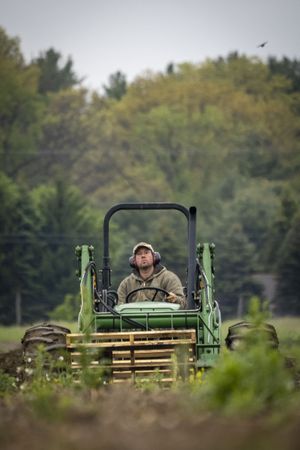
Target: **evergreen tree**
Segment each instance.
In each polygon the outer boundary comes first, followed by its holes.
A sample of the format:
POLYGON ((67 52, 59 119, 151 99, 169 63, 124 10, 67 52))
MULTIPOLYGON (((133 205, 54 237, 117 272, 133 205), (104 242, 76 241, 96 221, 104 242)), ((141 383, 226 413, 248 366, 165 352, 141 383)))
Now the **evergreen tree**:
POLYGON ((127 88, 127 84, 126 77, 122 72, 118 71, 117 72, 109 76, 109 84, 103 86, 105 93, 108 98, 111 98, 117 100, 121 100, 122 97, 126 94, 127 88))
POLYGON ((0 57, 1 61, 5 60, 9 60, 13 63, 20 68, 24 66, 24 59, 20 49, 20 39, 17 37, 9 37, 6 32, 4 28, 0 26, 0 57))
POLYGON ((43 116, 42 125, 42 134, 38 144, 39 150, 35 163, 30 166, 26 172, 27 177, 32 180, 37 184, 42 183, 47 183, 54 178, 68 176, 73 183, 77 175, 73 170, 74 165, 78 164, 81 173, 84 165, 81 162, 85 154, 90 148, 90 141, 93 137, 90 128, 86 95, 85 89, 74 89, 48 94, 47 108, 43 116))
POLYGON ((277 312, 283 315, 300 315, 300 300, 299 296, 300 288, 300 279, 299 275, 300 271, 300 212, 294 218, 291 224, 290 228, 283 241, 281 246, 281 250, 279 253, 279 261, 277 270, 278 284, 276 299, 277 312))
POLYGON ((38 245, 36 239, 36 219, 34 209, 27 193, 2 174, 0 176, 0 202, 1 206, 0 235, 0 261, 1 265, 0 278, 0 322, 6 324, 15 322, 19 323, 26 318, 27 305, 30 300, 36 281, 36 275, 33 270, 35 259, 38 254, 38 245))
POLYGON ((285 77, 291 81, 291 84, 288 90, 291 92, 300 92, 300 61, 296 59, 292 60, 284 56, 281 60, 278 60, 274 57, 270 57, 268 60, 268 65, 270 69, 271 73, 281 75, 285 77))
POLYGON ((16 38, 12 39, 7 36, 2 28, 0 28, 0 115, 1 119, 0 138, 0 153, 2 170, 10 177, 16 179, 22 177, 22 169, 32 162, 36 154, 37 144, 40 133, 40 120, 43 112, 41 100, 37 94, 37 82, 38 72, 36 68, 25 66, 19 47, 19 40, 16 38))
POLYGON ((236 317, 239 305, 242 302, 244 306, 243 311, 247 309, 246 304, 252 296, 261 293, 261 286, 254 282, 252 276, 255 272, 255 247, 249 242, 239 223, 227 223, 216 235, 216 285, 217 299, 220 303, 222 312, 225 317, 236 317))
POLYGON ((73 70, 73 62, 71 57, 68 57, 66 62, 61 64, 60 63, 62 59, 62 55, 54 49, 51 48, 44 52, 41 52, 38 58, 32 60, 32 64, 36 65, 40 68, 39 86, 38 88, 40 93, 43 94, 50 92, 58 92, 58 91, 73 87, 81 82, 73 70))
POLYGON ((40 253, 36 259, 35 269, 40 281, 33 292, 33 300, 27 313, 32 317, 47 317, 48 312, 52 310, 58 305, 62 303, 66 294, 76 294, 79 288, 75 272, 77 267, 74 252, 75 246, 85 243, 98 247, 98 237, 96 233, 96 224, 95 217, 90 213, 77 189, 68 185, 64 180, 58 180, 53 186, 42 186, 33 191, 33 198, 37 212, 38 236, 40 247, 40 253))

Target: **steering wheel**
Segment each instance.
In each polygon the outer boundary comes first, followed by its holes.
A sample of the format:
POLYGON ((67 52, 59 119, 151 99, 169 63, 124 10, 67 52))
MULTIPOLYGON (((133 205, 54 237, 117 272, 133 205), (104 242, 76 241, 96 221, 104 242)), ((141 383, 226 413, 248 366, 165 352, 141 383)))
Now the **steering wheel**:
POLYGON ((150 301, 154 301, 156 296, 158 292, 162 292, 163 293, 167 296, 169 295, 169 292, 164 289, 156 287, 143 287, 132 290, 128 293, 125 300, 125 304, 129 302, 129 298, 138 291, 149 290, 155 291, 154 295, 153 296, 150 301))

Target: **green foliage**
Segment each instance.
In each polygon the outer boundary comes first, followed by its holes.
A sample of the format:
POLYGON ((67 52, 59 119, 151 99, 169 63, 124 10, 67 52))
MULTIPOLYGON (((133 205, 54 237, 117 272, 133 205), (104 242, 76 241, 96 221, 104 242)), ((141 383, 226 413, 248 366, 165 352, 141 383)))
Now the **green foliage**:
POLYGON ((85 180, 87 171, 90 171, 90 154, 86 155, 87 149, 91 150, 95 145, 92 130, 92 123, 90 123, 90 112, 87 107, 86 103, 87 92, 83 89, 69 89, 47 94, 47 107, 43 115, 41 122, 41 134, 37 142, 38 150, 35 160, 25 167, 24 174, 27 180, 30 180, 30 186, 34 186, 53 183, 53 179, 62 178, 67 182, 77 185, 80 179, 80 186, 83 187, 81 183, 85 180))
POLYGON ((37 418, 46 420, 52 422, 61 422, 69 411, 71 407, 72 403, 69 396, 65 394, 59 393, 54 392, 49 383, 46 385, 40 386, 35 392, 27 397, 27 403, 34 414, 37 418))
POLYGON ((34 191, 32 196, 38 215, 37 219, 40 241, 40 257, 36 274, 41 281, 37 281, 33 298, 31 304, 31 310, 32 316, 47 316, 48 312, 52 310, 61 303, 67 293, 75 295, 78 291, 78 283, 75 276, 76 262, 74 255, 74 248, 81 240, 93 243, 95 238, 95 231, 89 211, 85 206, 82 196, 75 187, 71 187, 62 180, 58 180, 55 185, 49 186, 44 185, 34 191), (36 299, 43 299, 42 302, 36 299))
MULTIPOLYGON (((93 389, 98 389, 107 383, 109 369, 106 370, 101 367, 93 367, 91 363, 95 355, 94 355, 83 348, 79 351, 81 352, 79 361, 81 367, 79 371, 79 382, 82 388, 93 389)), ((102 363, 105 364, 105 358, 102 358, 102 363)), ((101 354, 98 355, 101 361, 101 354)))
POLYGON ((0 371, 0 398, 11 394, 16 392, 17 389, 16 382, 15 378, 5 373, 1 370, 0 371))
POLYGON ((254 246, 249 240, 246 234, 239 223, 232 220, 229 218, 223 232, 217 233, 218 238, 215 241, 217 251, 216 262, 216 280, 218 293, 222 288, 223 297, 221 297, 221 307, 223 312, 228 315, 233 312, 237 315, 238 302, 241 297, 243 301, 247 301, 251 296, 260 292, 260 286, 255 283, 251 276, 255 271, 255 257, 254 246))
POLYGON ((40 134, 40 124, 43 111, 43 105, 36 91, 38 71, 32 67, 25 66, 20 50, 18 38, 12 39, 7 36, 2 28, 0 28, 0 114, 1 118, 0 137, 0 143, 1 171, 14 179, 22 179, 22 169, 34 159, 40 134))
MULTIPOLYGON (((46 352, 42 344, 31 358, 30 355, 25 362, 26 366, 24 372, 25 380, 20 388, 29 399, 34 409, 45 409, 43 414, 52 418, 51 408, 47 405, 47 401, 51 403, 62 396, 63 403, 58 405, 59 411, 64 405, 67 406, 63 400, 65 391, 83 391, 96 390, 104 386, 107 382, 109 369, 106 370, 101 367, 97 367, 91 363, 95 357, 101 358, 101 354, 96 355, 83 347, 79 349, 80 355, 78 362, 80 368, 72 373, 70 355, 65 351, 46 352)), ((105 360, 103 357, 100 361, 105 365, 105 360)))
POLYGON ((288 90, 292 92, 300 92, 300 63, 297 59, 291 60, 285 56, 280 60, 278 60, 274 57, 268 57, 268 65, 272 73, 281 75, 291 81, 291 85, 290 85, 288 90))
POLYGON ((300 214, 298 213, 294 218, 290 226, 290 228, 283 240, 281 248, 280 258, 278 264, 278 280, 277 303, 279 312, 284 315, 299 314, 300 312, 299 296, 300 286, 299 274, 300 266, 300 214))
POLYGON ((67 359, 62 356, 48 354, 41 345, 33 360, 29 357, 26 363, 25 374, 25 381, 21 386, 21 390, 30 408, 37 417, 51 421, 61 421, 65 416, 71 406, 72 402, 66 391, 72 386, 72 378, 70 374, 67 359))
POLYGON ((10 179, 3 174, 0 174, 0 191, 1 209, 0 214, 1 218, 0 233, 0 258, 2 269, 0 273, 0 296, 1 300, 0 313, 0 319, 2 323, 10 323, 16 319, 15 301, 17 301, 17 296, 25 302, 29 299, 33 285, 33 277, 32 272, 38 247, 36 239, 36 231, 35 212, 31 203, 28 195, 10 179))
POLYGON ((160 390, 163 386, 163 375, 159 372, 158 368, 157 371, 152 374, 152 375, 145 378, 142 377, 136 378, 135 384, 136 388, 141 390, 146 393, 154 392, 160 390))
POLYGON ((242 352, 224 352, 218 365, 208 376, 203 386, 203 390, 200 395, 207 405, 214 410, 221 411, 227 414, 237 414, 250 415, 259 413, 273 409, 274 410, 282 408, 288 400, 292 390, 292 382, 284 366, 283 358, 277 351, 268 349, 262 343, 244 348, 242 352))
POLYGON ((3 27, 0 27, 0 57, 2 62, 5 59, 11 60, 14 63, 20 67, 24 65, 24 59, 20 49, 20 39, 17 37, 9 37, 3 27))
POLYGON ((211 370, 197 391, 196 400, 209 408, 226 414, 253 415, 282 409, 289 403, 294 387, 291 375, 286 369, 284 357, 278 351, 271 348, 262 327, 267 315, 266 306, 262 305, 258 298, 254 297, 250 303, 248 319, 254 326, 244 337, 243 343, 234 351, 224 350, 216 367, 211 370))
POLYGON ((62 55, 53 48, 49 48, 46 52, 41 52, 40 56, 32 61, 32 64, 36 65, 40 68, 39 85, 38 87, 39 93, 44 94, 50 92, 55 92, 72 87, 78 84, 79 80, 73 70, 73 60, 69 57, 64 65, 61 64, 62 55))
POLYGON ((125 76, 122 72, 118 71, 117 72, 109 76, 109 84, 108 86, 104 85, 103 87, 106 95, 107 97, 112 99, 119 100, 126 94, 127 86, 126 76, 125 76))
POLYGON ((49 312, 49 318, 56 321, 67 321, 71 322, 77 320, 80 307, 80 296, 79 291, 76 295, 68 294, 65 295, 63 303, 55 307, 53 311, 49 312))
POLYGON ((41 186, 33 191, 28 195, 4 175, 0 173, 0 195, 2 199, 0 235, 0 260, 3 268, 0 275, 1 282, 0 295, 1 300, 0 315, 1 322, 5 324, 14 322, 17 318, 17 297, 19 297, 19 319, 28 322, 47 317, 47 313, 61 303, 67 293, 75 295, 78 291, 78 283, 75 276, 76 260, 74 253, 75 246, 81 241, 88 241, 98 249, 95 239, 97 222, 91 210, 86 206, 80 193, 76 188, 68 186, 65 182, 59 181, 53 186, 41 186))
MULTIPOLYGON (((198 208, 198 240, 216 242, 216 285, 219 299, 224 299, 225 316, 235 315, 238 298, 242 296, 247 299, 260 291, 251 278, 253 272, 277 272, 280 282, 278 310, 282 310, 284 294, 289 288, 288 302, 294 312, 300 311, 295 302, 298 287, 296 280, 298 268, 292 242, 297 231, 296 217, 299 213, 299 113, 300 109, 298 61, 285 58, 281 61, 270 59, 268 63, 236 53, 200 64, 170 64, 166 73, 146 73, 129 85, 121 71, 111 75, 103 95, 76 88, 79 81, 73 69, 73 61, 69 58, 64 61, 61 54, 52 48, 43 53, 27 66, 22 55, 19 38, 11 38, 0 28, 0 105, 1 207, 0 257, 2 273, 0 294, 3 307, 0 320, 8 323, 14 320, 14 302, 17 297, 14 280, 19 281, 25 320, 33 320, 42 314, 46 314, 61 303, 66 294, 74 294, 78 288, 73 272, 73 246, 84 243, 99 245, 101 219, 108 208, 117 202, 150 201, 166 201, 194 205, 198 208), (291 273, 288 289, 280 274, 283 266, 291 273), (81 193, 81 202, 74 201, 73 186, 81 193), (68 189, 57 189, 56 179, 63 180, 68 189), (18 250, 16 245, 18 238, 22 244, 18 250)), ((164 261, 184 278, 183 247, 173 236, 183 236, 182 225, 159 217, 154 224, 142 218, 133 225, 125 219, 113 225, 112 250, 115 288, 126 270, 125 265, 136 234, 146 234, 162 254, 164 261)))

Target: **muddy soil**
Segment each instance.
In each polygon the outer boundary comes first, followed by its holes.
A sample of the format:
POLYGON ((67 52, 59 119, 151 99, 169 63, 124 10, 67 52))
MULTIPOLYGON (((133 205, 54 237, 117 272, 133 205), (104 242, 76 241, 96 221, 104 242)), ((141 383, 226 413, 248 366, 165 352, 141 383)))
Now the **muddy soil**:
POLYGON ((176 394, 165 391, 145 393, 132 388, 109 387, 78 400, 78 405, 72 403, 72 407, 62 417, 46 414, 44 409, 31 409, 22 401, 0 402, 0 446, 2 450, 58 450, 106 449, 111 450, 151 450, 155 449, 174 450, 180 449, 233 450, 285 450, 299 450, 300 426, 300 414, 295 414, 282 422, 271 421, 266 417, 248 419, 219 417, 210 413, 193 411, 182 404, 176 394))
POLYGON ((3 347, 1 352, 0 350, 0 370, 10 375, 15 376, 16 376, 18 368, 22 365, 22 348, 21 344, 19 345, 12 345, 11 347, 7 346, 4 351, 3 347))
MULTIPOLYGON (((24 401, 24 397, 17 396, 0 400, 0 450, 80 450, 84 449, 95 450, 103 449, 108 450, 180 450, 200 449, 211 450, 300 450, 300 409, 279 420, 266 415, 254 418, 224 417, 187 405, 183 400, 183 395, 167 390, 144 392, 128 385, 124 386, 108 386, 96 391, 75 394, 70 394, 69 405, 67 399, 65 408, 54 408, 55 402, 49 407, 46 399, 24 401)), ((22 361, 22 352, 20 348, 0 354, 0 368, 14 376, 22 361)))

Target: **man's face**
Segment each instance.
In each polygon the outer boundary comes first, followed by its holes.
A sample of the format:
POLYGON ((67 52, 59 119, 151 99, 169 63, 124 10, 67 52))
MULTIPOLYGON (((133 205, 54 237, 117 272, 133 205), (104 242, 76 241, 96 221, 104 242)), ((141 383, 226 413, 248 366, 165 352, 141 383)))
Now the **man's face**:
POLYGON ((150 249, 143 247, 139 247, 135 254, 136 267, 137 265, 138 269, 147 269, 153 266, 153 255, 150 249))

